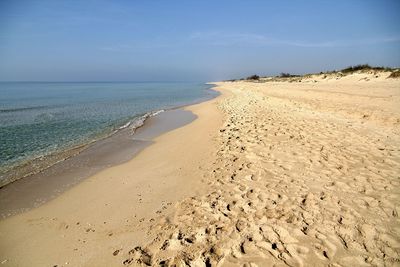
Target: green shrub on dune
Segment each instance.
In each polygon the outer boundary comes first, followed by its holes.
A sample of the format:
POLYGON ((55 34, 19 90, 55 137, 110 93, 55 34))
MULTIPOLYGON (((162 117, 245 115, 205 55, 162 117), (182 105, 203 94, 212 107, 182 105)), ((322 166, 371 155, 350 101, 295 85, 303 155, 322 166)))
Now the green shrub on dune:
POLYGON ((246 80, 258 80, 261 78, 257 75, 254 75, 247 77, 246 80))
POLYGON ((388 77, 389 78, 400 78, 400 70, 395 70, 397 71, 393 71, 388 77))

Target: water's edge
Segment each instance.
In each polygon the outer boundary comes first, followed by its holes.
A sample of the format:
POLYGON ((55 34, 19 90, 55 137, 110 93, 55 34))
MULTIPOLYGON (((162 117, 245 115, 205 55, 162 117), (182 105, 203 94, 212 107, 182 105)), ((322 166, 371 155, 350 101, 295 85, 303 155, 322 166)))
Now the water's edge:
POLYGON ((157 111, 150 112, 133 118, 128 122, 123 125, 119 126, 110 133, 104 135, 100 135, 96 138, 86 143, 76 145, 69 148, 36 157, 25 161, 17 165, 12 167, 0 175, 0 189, 7 185, 16 181, 41 172, 48 168, 69 158, 77 155, 90 147, 97 142, 110 137, 122 130, 128 128, 134 133, 139 128, 143 126, 146 120, 150 117, 158 115, 160 113, 166 111, 162 109, 157 111))
POLYGON ((96 141, 108 137, 125 126, 133 129, 141 125, 151 111, 156 112, 161 109, 168 109, 181 105, 187 105, 199 100, 205 100, 210 98, 213 91, 209 90, 211 86, 201 82, 112 82, 108 83, 100 82, 0 82, 0 187, 11 182, 38 172, 79 153, 96 141))
MULTIPOLYGON (((133 158, 137 154, 146 147, 152 143, 154 138, 164 133, 183 126, 191 122, 196 119, 195 115, 189 111, 184 110, 183 107, 211 100, 220 94, 210 88, 215 94, 214 96, 206 99, 200 99, 189 104, 160 111, 147 113, 141 117, 142 122, 130 128, 131 125, 124 125, 109 135, 93 142, 70 150, 67 156, 38 171, 30 173, 5 185, 0 188, 0 218, 4 218, 15 215, 39 206, 56 197, 62 193, 76 185, 83 180, 106 168, 126 162, 133 158)), ((40 158, 39 161, 45 161, 40 158)))
MULTIPOLYGON (((145 113, 137 115, 118 125, 114 125, 113 129, 104 129, 102 134, 99 134, 91 139, 83 143, 79 143, 65 148, 62 147, 58 150, 45 154, 39 154, 35 157, 22 161, 16 164, 0 168, 0 189, 9 184, 19 180, 41 172, 48 168, 69 158, 77 155, 87 149, 97 142, 110 137, 122 130, 128 128, 134 133, 138 128, 142 127, 147 119, 167 110, 171 110, 205 101, 217 96, 210 96, 208 95, 198 100, 191 101, 184 105, 149 111, 145 113)), ((211 87, 205 90, 218 94, 218 92, 214 91, 211 87)))

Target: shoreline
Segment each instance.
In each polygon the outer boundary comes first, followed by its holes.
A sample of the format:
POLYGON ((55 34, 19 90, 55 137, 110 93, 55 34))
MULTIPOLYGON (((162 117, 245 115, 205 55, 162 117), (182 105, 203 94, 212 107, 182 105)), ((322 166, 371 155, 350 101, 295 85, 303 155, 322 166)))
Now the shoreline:
POLYGON ((153 144, 140 151, 135 157, 124 163, 103 170, 89 177, 57 197, 34 209, 0 220, 0 261, 12 266, 21 265, 40 266, 44 264, 63 266, 121 265, 118 259, 109 254, 110 249, 114 250, 127 245, 133 240, 144 245, 149 238, 143 228, 163 215, 172 214, 174 204, 186 197, 195 195, 205 189, 204 177, 198 176, 204 168, 209 167, 217 131, 222 121, 216 105, 222 94, 215 98, 182 108, 186 111, 194 114, 199 117, 190 123, 156 137, 153 144), (21 248, 20 238, 26 240, 21 248), (191 153, 186 153, 189 146, 191 153), (41 246, 36 246, 39 239, 41 246))
MULTIPOLYGON (((50 200, 55 198, 64 192, 77 185, 85 179, 104 169, 127 162, 134 157, 142 150, 153 143, 153 139, 160 135, 172 130, 183 126, 193 121, 196 117, 189 112, 183 111, 185 107, 203 102, 218 97, 218 93, 211 88, 207 89, 213 92, 212 94, 188 104, 146 113, 129 121, 129 125, 126 124, 117 128, 111 133, 106 136, 88 143, 70 149, 65 152, 69 155, 57 161, 51 165, 38 171, 19 178, 0 187, 0 201, 2 204, 0 208, 0 220, 31 209, 36 208, 50 200), (140 123, 132 129, 131 125, 139 122, 140 119, 140 123), (97 163, 101 158, 102 164, 97 163)), ((36 160, 42 162, 42 156, 30 162, 32 165, 36 160)), ((56 155, 63 153, 59 151, 56 155)))
POLYGON ((125 128, 129 128, 134 132, 138 129, 143 126, 146 120, 162 112, 181 108, 208 100, 218 96, 211 86, 210 88, 205 89, 205 95, 200 98, 181 105, 172 106, 149 111, 131 118, 127 121, 116 124, 112 127, 103 130, 102 132, 95 135, 89 140, 84 141, 74 144, 68 145, 59 149, 43 154, 39 154, 15 163, 12 163, 8 166, 2 166, 2 169, 0 173, 0 190, 5 187, 21 179, 29 178, 31 176, 36 175, 57 164, 62 164, 62 162, 78 155, 95 144, 113 136, 125 128))
POLYGON ((129 128, 122 129, 112 135, 92 143, 88 147, 76 154, 41 171, 15 181, 7 185, 0 189, 0 218, 4 219, 40 206, 77 185, 85 179, 103 170, 126 162, 132 159, 145 148, 153 143, 153 139, 158 136, 172 130, 183 126, 193 121, 196 117, 191 113, 178 108, 173 110, 165 111, 162 115, 148 118, 144 124, 136 129, 133 134, 129 128), (164 121, 171 123, 172 127, 166 125, 164 121))

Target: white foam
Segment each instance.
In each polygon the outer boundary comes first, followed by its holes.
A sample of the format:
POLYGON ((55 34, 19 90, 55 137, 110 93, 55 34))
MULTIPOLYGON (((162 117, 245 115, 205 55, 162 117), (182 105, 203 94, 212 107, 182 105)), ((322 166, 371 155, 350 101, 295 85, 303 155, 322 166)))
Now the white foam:
POLYGON ((152 117, 157 115, 165 111, 166 110, 159 110, 155 112, 153 112, 150 116, 152 117))
POLYGON ((123 129, 128 127, 131 123, 131 121, 128 122, 124 125, 120 127, 119 128, 119 129, 123 129))

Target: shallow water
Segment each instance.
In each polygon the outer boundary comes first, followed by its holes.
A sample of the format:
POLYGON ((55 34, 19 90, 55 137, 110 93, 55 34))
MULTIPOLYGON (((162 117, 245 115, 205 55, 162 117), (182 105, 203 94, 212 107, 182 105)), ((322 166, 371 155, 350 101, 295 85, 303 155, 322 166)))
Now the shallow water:
POLYGON ((216 93, 208 89, 212 86, 201 83, 152 83, 148 82, 142 83, 133 82, 119 83, 103 83, 79 82, 53 83, 33 82, 9 83, 1 82, 0 87, 0 185, 5 183, 6 176, 4 174, 34 159, 60 152, 81 145, 86 144, 106 136, 125 126, 133 129, 143 123, 144 116, 157 111, 200 101, 213 97, 216 93))
POLYGON ((128 128, 122 129, 116 133, 108 137, 92 143, 79 153, 38 172, 8 184, 0 189, 0 219, 8 217, 31 209, 39 206, 56 197, 79 183, 83 180, 106 168, 126 162, 131 159, 143 149, 154 142, 153 139, 164 133, 183 126, 191 122, 196 119, 196 115, 189 111, 182 109, 172 109, 161 113, 156 116, 149 117, 143 127, 138 128, 134 133, 128 128))

